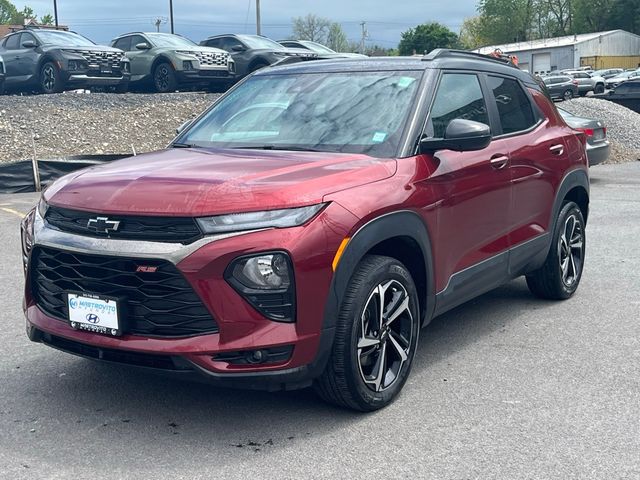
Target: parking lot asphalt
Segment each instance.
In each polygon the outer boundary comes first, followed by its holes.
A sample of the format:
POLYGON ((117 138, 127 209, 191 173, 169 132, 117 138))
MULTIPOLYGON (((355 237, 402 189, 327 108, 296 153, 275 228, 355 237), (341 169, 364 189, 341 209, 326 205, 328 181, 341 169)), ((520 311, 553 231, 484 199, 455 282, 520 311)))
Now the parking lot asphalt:
POLYGON ((266 393, 228 390, 166 379, 74 357, 26 340, 21 303, 23 283, 19 241, 19 215, 36 202, 36 194, 0 195, 0 338, 0 478, 94 479, 109 478, 145 479, 406 478, 468 479, 475 478, 640 479, 640 249, 640 161, 628 164, 599 166, 592 169, 591 213, 587 230, 586 264, 581 286, 574 298, 563 302, 540 301, 531 296, 521 278, 437 318, 423 332, 412 374, 399 399, 384 411, 363 415, 325 405, 311 392, 266 393))

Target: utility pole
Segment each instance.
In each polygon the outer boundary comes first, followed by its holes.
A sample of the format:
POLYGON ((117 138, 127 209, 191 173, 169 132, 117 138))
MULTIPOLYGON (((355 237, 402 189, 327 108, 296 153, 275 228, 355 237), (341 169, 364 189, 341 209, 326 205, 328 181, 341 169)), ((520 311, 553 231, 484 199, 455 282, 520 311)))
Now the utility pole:
POLYGON ((174 34, 174 27, 173 8, 173 0, 169 0, 170 18, 170 26, 171 34, 174 34))
POLYGON ((361 35, 360 52, 358 53, 364 54, 365 50, 365 41, 368 37, 368 32, 366 28, 366 22, 364 21, 360 23, 362 31, 361 30, 361 35))
POLYGON ((260 4, 260 0, 256 0, 256 31, 257 35, 261 35, 261 19, 260 4))
POLYGON ((54 8, 55 25, 56 29, 57 30, 59 26, 58 19, 57 4, 57 0, 53 0, 54 8))

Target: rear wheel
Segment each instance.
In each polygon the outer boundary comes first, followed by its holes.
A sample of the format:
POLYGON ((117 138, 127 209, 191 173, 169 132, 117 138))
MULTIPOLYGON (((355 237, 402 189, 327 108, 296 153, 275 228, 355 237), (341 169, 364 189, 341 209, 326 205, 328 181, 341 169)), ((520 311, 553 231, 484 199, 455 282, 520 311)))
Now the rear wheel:
POLYGON ((174 92, 177 88, 177 81, 175 72, 172 66, 168 62, 159 63, 154 70, 153 78, 155 90, 159 93, 167 93, 174 92))
POLYGON ((333 349, 325 371, 315 382, 315 389, 322 398, 337 405, 361 411, 373 411, 390 404, 402 388, 408 377, 418 342, 419 328, 419 311, 416 289, 410 274, 402 264, 393 258, 369 255, 358 266, 350 281, 338 317, 333 349))
POLYGON ((47 62, 42 65, 40 72, 40 88, 43 93, 48 94, 59 93, 63 91, 63 82, 58 67, 52 62, 47 62))
POLYGON ((573 92, 571 89, 567 89, 563 94, 563 100, 570 100, 574 97, 573 92))
POLYGON ((604 93, 605 89, 605 85, 600 83, 595 86, 594 93, 596 94, 600 94, 604 93))
POLYGON ((585 222, 581 211, 576 203, 569 201, 564 204, 558 216, 554 230, 554 237, 552 245, 544 265, 538 270, 526 276, 528 286, 532 293, 541 298, 561 300, 571 297, 577 290, 583 270, 585 254, 585 222))

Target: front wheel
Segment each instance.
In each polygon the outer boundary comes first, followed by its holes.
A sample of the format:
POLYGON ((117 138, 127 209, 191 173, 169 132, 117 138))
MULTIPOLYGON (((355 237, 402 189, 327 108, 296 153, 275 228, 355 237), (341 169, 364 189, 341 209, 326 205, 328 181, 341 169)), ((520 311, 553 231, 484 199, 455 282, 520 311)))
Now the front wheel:
POLYGON ((159 93, 167 93, 174 92, 177 88, 177 81, 175 72, 173 68, 169 63, 164 62, 157 65, 154 71, 153 78, 155 90, 159 93))
POLYGON ((338 317, 333 349, 325 371, 316 381, 314 386, 319 395, 328 402, 359 411, 371 411, 379 409, 391 403, 403 387, 408 377, 418 342, 420 320, 417 294, 411 275, 403 264, 390 257, 368 255, 359 264, 349 283, 338 317))
POLYGON ((567 299, 573 295, 577 289, 580 282, 584 264, 585 254, 585 224, 583 214, 576 203, 569 201, 564 204, 558 216, 554 230, 553 242, 544 265, 538 270, 526 276, 528 286, 532 293, 541 298, 559 300, 567 299))
POLYGON ((573 97, 573 91, 569 89, 563 93, 563 99, 566 100, 571 100, 573 97))
POLYGON ((53 62, 47 62, 42 65, 40 72, 40 88, 43 93, 48 94, 59 93, 63 91, 63 84, 59 69, 53 62))
POLYGON ((595 94, 600 94, 604 93, 605 89, 605 86, 602 84, 598 84, 595 86, 594 93, 595 94))

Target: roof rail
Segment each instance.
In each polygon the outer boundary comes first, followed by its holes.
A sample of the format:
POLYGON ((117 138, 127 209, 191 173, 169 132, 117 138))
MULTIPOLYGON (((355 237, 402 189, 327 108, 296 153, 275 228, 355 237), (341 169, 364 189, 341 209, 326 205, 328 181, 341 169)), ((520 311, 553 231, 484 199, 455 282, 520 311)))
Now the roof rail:
POLYGON ((464 50, 439 48, 431 51, 422 58, 423 61, 429 61, 445 57, 468 56, 473 58, 496 62, 505 65, 509 65, 517 68, 508 58, 500 58, 474 52, 464 50))

